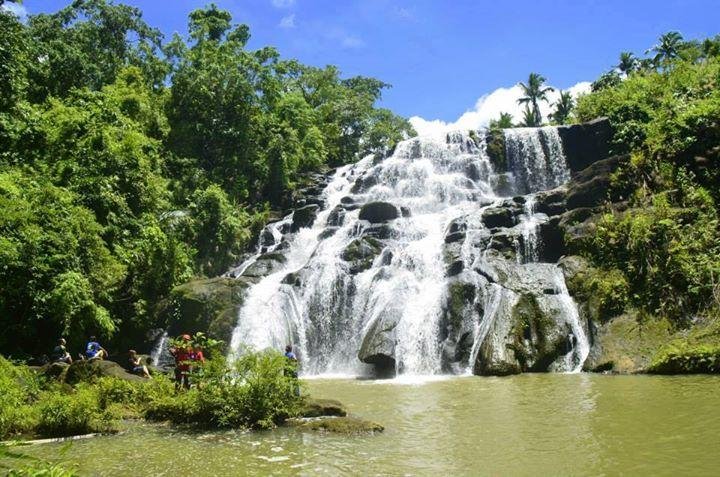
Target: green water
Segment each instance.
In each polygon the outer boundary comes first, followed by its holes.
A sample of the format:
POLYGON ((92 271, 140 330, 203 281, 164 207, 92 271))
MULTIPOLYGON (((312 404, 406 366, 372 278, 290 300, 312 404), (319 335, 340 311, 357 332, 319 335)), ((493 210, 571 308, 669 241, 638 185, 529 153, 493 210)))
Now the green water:
POLYGON ((714 475, 720 474, 720 377, 669 377, 542 374, 502 378, 456 378, 420 384, 347 380, 313 380, 307 385, 314 396, 336 398, 347 404, 352 414, 382 423, 387 431, 375 436, 347 437, 282 429, 263 433, 240 432, 186 433, 159 426, 135 425, 121 435, 74 442, 60 458, 61 445, 52 444, 32 447, 28 453, 75 464, 82 475, 398 475, 714 475))

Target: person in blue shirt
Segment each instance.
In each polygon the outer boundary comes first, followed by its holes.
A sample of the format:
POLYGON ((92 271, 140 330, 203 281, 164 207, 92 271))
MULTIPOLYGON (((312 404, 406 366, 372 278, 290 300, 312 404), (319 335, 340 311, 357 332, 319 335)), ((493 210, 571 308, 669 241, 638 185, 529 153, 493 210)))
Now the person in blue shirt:
POLYGON ((105 359, 108 355, 106 351, 96 340, 95 336, 91 336, 87 344, 85 354, 85 358, 89 360, 96 359, 105 359))
MULTIPOLYGON (((285 348, 285 353, 284 355, 287 361, 285 369, 285 374, 297 380, 298 376, 298 360, 295 354, 292 349, 292 345, 287 345, 285 348)), ((300 394, 300 389, 299 385, 296 380, 294 388, 294 392, 298 397, 300 394)))

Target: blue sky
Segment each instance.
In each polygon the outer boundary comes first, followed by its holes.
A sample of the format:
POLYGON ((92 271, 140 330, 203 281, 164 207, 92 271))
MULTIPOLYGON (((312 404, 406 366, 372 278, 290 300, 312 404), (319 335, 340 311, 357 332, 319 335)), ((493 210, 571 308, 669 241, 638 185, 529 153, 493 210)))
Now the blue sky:
MULTIPOLYGON (((249 24, 252 34, 251 47, 276 46, 284 57, 294 57, 313 65, 336 64, 347 75, 361 74, 376 77, 394 85, 385 94, 382 104, 400 114, 452 122, 466 112, 480 111, 491 92, 506 91, 532 71, 541 72, 554 87, 567 88, 586 80, 592 80, 615 63, 620 51, 629 50, 641 55, 664 32, 677 29, 688 39, 720 34, 720 0, 515 0, 511 2, 492 0, 460 1, 390 0, 215 0, 219 6, 230 11, 235 21, 249 24)), ((198 0, 127 0, 123 2, 142 8, 147 23, 160 28, 168 37, 175 31, 185 33, 188 12, 209 2, 198 0)), ((31 13, 54 11, 67 4, 69 0, 25 0, 24 7, 31 13)), ((485 116, 505 107, 501 101, 513 101, 509 93, 485 116)))

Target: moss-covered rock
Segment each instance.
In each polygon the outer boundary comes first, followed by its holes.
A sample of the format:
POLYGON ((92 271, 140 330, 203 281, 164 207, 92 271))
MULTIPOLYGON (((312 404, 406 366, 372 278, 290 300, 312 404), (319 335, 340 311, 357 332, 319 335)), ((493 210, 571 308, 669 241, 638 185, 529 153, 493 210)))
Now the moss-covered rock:
POLYGON ((228 342, 236 325, 239 309, 244 300, 246 289, 253 283, 242 277, 238 279, 220 277, 208 279, 197 279, 179 286, 172 290, 171 299, 166 311, 166 320, 171 334, 205 332, 210 337, 228 342))
POLYGON ((337 400, 327 399, 321 399, 307 398, 304 401, 298 415, 302 417, 308 418, 326 416, 347 416, 347 410, 343 404, 337 400))
POLYGON ((591 351, 584 365, 584 369, 588 371, 607 371, 624 374, 647 372, 653 359, 674 334, 671 323, 665 319, 649 318, 641 320, 634 314, 624 314, 598 326, 591 351))
POLYGON ((80 360, 74 362, 69 366, 64 374, 64 382, 71 385, 74 385, 80 382, 90 382, 101 377, 113 377, 127 381, 140 382, 144 381, 144 378, 130 373, 113 361, 101 360, 80 360))
POLYGON ((702 321, 687 331, 679 331, 671 341, 663 346, 654 356, 647 372, 661 374, 720 373, 720 317, 713 317, 702 321))
POLYGON ((329 432, 347 435, 356 435, 371 434, 384 431, 384 427, 377 423, 359 418, 345 416, 347 417, 326 417, 317 419, 305 420, 294 420, 291 424, 301 429, 308 430, 329 432))
POLYGON ((382 250, 382 245, 380 241, 373 237, 365 236, 354 240, 343 250, 341 258, 348 263, 350 273, 353 274, 359 273, 370 268, 375 258, 379 255, 382 250))
POLYGON ((500 129, 491 129, 487 131, 486 142, 486 150, 489 158, 496 172, 504 172, 508 170, 506 151, 504 132, 500 129))

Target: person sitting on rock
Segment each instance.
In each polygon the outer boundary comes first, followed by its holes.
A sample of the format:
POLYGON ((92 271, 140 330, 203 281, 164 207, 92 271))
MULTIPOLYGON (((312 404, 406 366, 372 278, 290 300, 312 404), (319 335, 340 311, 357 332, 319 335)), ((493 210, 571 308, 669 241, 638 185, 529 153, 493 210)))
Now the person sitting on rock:
POLYGON ((73 360, 70 354, 65 347, 67 341, 63 338, 58 340, 58 344, 53 350, 51 357, 53 362, 57 363, 62 362, 69 364, 72 364, 73 360))
POLYGON ((89 360, 99 360, 106 359, 108 355, 107 351, 97 342, 95 336, 91 336, 87 345, 85 353, 85 358, 89 360))
POLYGON ((145 378, 151 378, 147 366, 143 365, 140 358, 135 350, 129 350, 129 368, 131 373, 139 375, 145 378))
POLYGON ((189 379, 189 375, 191 371, 191 364, 195 359, 195 354, 192 347, 190 335, 185 334, 181 336, 182 344, 176 347, 174 346, 168 349, 175 360, 175 371, 176 389, 183 387, 188 390, 190 386, 189 379))

